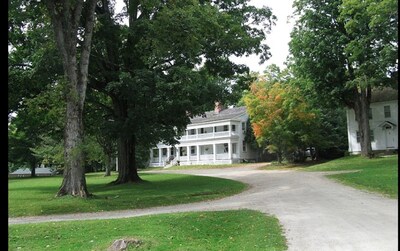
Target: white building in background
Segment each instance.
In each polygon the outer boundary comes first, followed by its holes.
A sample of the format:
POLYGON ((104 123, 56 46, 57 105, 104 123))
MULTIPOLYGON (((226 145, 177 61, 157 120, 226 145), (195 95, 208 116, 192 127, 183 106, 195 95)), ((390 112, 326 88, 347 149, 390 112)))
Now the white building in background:
POLYGON ((159 143, 156 148, 151 149, 150 154, 150 161, 149 165, 153 167, 168 167, 175 164, 186 165, 217 164, 229 164, 247 161, 255 161, 257 154, 245 141, 245 136, 248 117, 245 107, 237 107, 225 109, 217 103, 214 111, 206 112, 205 115, 192 118, 190 123, 187 127, 185 134, 179 140, 179 144, 172 146, 159 143))
MULTIPOLYGON (((390 88, 385 88, 383 89, 376 89, 372 91, 371 100, 369 118, 371 134, 371 146, 373 151, 392 151, 390 152, 398 151, 398 91, 390 88)), ((360 142, 360 138, 358 130, 358 124, 355 118, 355 113, 353 109, 347 109, 347 125, 349 149, 349 153, 358 154, 361 152, 360 142)))
MULTIPOLYGON (((39 167, 35 168, 35 175, 38 176, 51 176, 56 175, 56 171, 46 167, 39 167)), ((8 175, 8 177, 27 177, 31 176, 31 169, 27 168, 20 168, 16 170, 8 175)))

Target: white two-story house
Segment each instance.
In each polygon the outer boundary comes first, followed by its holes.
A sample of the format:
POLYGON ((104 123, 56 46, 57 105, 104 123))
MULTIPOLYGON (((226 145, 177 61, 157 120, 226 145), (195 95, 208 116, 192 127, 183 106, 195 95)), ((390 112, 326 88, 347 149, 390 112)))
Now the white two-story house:
POLYGON ((248 143, 245 142, 245 135, 248 117, 245 107, 238 107, 223 109, 223 107, 217 103, 214 111, 207 112, 202 116, 198 116, 191 119, 191 123, 188 125, 184 135, 179 139, 179 144, 172 146, 159 143, 156 148, 151 149, 150 154, 150 161, 149 165, 155 167, 166 167, 177 164, 182 165, 222 164, 229 164, 247 161, 255 160, 257 153, 249 147, 248 143))
MULTIPOLYGON (((383 89, 376 89, 372 91, 369 115, 369 119, 371 134, 371 146, 373 151, 389 151, 394 152, 398 151, 398 91, 390 88, 385 88, 383 89)), ((358 154, 361 152, 360 139, 358 128, 358 124, 355 118, 355 114, 353 109, 347 109, 347 124, 349 153, 354 154, 358 154)))

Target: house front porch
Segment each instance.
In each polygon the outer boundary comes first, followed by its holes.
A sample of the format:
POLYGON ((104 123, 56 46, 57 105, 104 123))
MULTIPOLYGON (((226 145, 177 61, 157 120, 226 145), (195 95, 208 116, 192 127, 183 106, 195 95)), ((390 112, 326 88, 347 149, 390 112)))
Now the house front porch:
POLYGON ((175 147, 169 146, 165 146, 157 148, 153 148, 150 153, 150 161, 149 165, 152 167, 168 167, 174 165, 198 165, 221 164, 228 164, 237 163, 240 161, 240 157, 237 151, 237 143, 235 142, 231 143, 227 142, 228 143, 218 143, 202 145, 198 145, 176 146, 175 147))

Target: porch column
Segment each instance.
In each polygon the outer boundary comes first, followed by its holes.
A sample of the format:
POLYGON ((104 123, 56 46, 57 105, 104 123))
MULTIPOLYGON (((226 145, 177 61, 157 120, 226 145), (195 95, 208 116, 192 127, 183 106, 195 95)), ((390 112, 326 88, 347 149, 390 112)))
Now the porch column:
POLYGON ((232 164, 232 144, 230 140, 228 143, 228 158, 231 162, 232 164))
POLYGON ((167 148, 167 160, 169 160, 170 155, 171 151, 170 153, 171 150, 171 148, 169 145, 167 148))
POLYGON ((196 147, 197 152, 196 150, 197 158, 197 162, 201 161, 200 160, 200 147, 198 144, 196 147))
POLYGON ((217 144, 213 143, 213 159, 214 165, 216 162, 216 145, 217 144))
POLYGON ((162 149, 160 148, 158 148, 159 152, 159 164, 161 167, 162 163, 161 165, 162 161, 162 149))
POLYGON ((180 160, 180 147, 176 147, 175 149, 176 153, 175 156, 176 154, 177 160, 180 160))
POLYGON ((190 146, 187 146, 187 161, 190 161, 190 157, 191 153, 190 150, 190 146))
POLYGON ((237 142, 236 145, 236 153, 237 157, 239 160, 240 162, 241 154, 240 155, 241 152, 239 148, 239 142, 237 142))

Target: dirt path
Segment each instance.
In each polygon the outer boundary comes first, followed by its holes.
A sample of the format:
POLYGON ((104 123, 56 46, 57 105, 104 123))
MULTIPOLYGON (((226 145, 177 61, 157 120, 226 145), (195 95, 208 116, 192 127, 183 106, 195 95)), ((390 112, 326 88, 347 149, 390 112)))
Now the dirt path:
POLYGON ((227 178, 244 182, 250 184, 251 188, 240 194, 218 200, 180 205, 145 209, 95 213, 72 214, 68 215, 15 218, 9 218, 9 224, 18 224, 48 221, 60 221, 80 219, 107 219, 129 217, 163 213, 224 210, 245 208, 257 210, 277 217, 282 225, 288 242, 289 251, 329 251, 333 250, 348 251, 393 251, 398 250, 398 200, 386 198, 382 196, 357 190, 337 183, 324 177, 324 173, 293 171, 267 171, 257 170, 258 164, 241 168, 166 171, 162 172, 182 173, 227 178))

